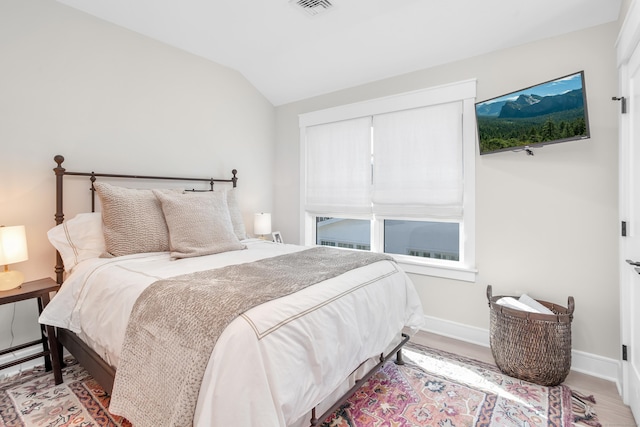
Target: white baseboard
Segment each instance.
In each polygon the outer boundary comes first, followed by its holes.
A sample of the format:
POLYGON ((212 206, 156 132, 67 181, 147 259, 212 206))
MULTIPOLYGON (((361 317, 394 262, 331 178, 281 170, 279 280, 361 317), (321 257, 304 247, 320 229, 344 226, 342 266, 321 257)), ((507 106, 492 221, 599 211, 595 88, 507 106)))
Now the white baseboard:
POLYGON ((622 370, 621 361, 597 355, 576 350, 572 350, 572 363, 571 370, 607 380, 615 383, 619 394, 622 394, 622 370))
POLYGON ((475 327, 459 323, 430 316, 425 316, 424 331, 440 335, 489 348, 489 331, 486 329, 475 327))
MULTIPOLYGON (((0 380, 34 368, 37 366, 44 366, 44 357, 39 357, 0 371, 0 380)), ((0 365, 12 362, 19 359, 36 354, 43 351, 42 345, 36 345, 34 346, 16 351, 0 356, 0 365)), ((70 354, 66 348, 63 348, 63 358, 69 356, 70 354)))
MULTIPOLYGON (((0 379, 6 378, 20 373, 33 368, 39 365, 44 365, 44 357, 39 357, 5 369, 0 372, 0 379)), ((0 356, 0 364, 10 363, 21 358, 33 355, 42 352, 42 346, 35 346, 20 350, 0 356)))
MULTIPOLYGON (((604 357, 597 355, 576 350, 572 350, 572 370, 610 381, 616 384, 619 392, 621 392, 621 362, 614 359, 604 357)), ((489 348, 489 330, 430 316, 425 316, 425 326, 421 329, 428 332, 489 348)), ((44 363, 43 358, 37 358, 9 368, 0 372, 0 379, 17 374, 23 371, 44 363)), ((33 347, 0 356, 0 365, 41 351, 40 347, 33 347)), ((69 353, 65 350, 65 356, 69 353)))
MULTIPOLYGON (((571 370, 579 372, 610 381, 616 384, 618 391, 621 392, 621 362, 617 360, 577 350, 572 350, 572 362, 571 370)), ((489 348, 489 330, 429 316, 425 316, 425 322, 424 331, 475 344, 489 348)))

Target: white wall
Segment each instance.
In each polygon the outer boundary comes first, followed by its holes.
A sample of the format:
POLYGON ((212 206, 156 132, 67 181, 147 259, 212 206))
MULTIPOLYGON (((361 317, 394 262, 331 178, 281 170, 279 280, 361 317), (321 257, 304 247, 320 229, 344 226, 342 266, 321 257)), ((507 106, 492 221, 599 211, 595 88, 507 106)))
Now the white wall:
MULTIPOLYGON (((299 177, 298 114, 339 105, 471 78, 478 78, 478 101, 576 71, 585 70, 592 139, 557 145, 536 150, 534 158, 508 152, 477 158, 478 237, 478 282, 473 284, 412 275, 428 315, 487 329, 486 284, 493 284, 495 294, 528 292, 537 297, 565 304, 568 294, 576 298, 576 315, 573 326, 574 349, 618 359, 619 355, 617 244, 617 104, 609 101, 617 92, 614 46, 618 24, 612 24, 429 69, 274 108, 237 72, 127 31, 49 0, 3 0, 0 4, 0 143, 4 168, 0 169, 0 225, 27 225, 30 260, 13 266, 26 274, 28 280, 53 275, 54 254, 44 234, 54 224, 53 155, 65 154, 67 169, 160 174, 227 175, 232 168, 238 168, 243 209, 249 230, 253 212, 273 210, 273 230, 280 230, 286 242, 298 242, 299 177)), ((9 346, 14 307, 14 344, 38 336, 34 301, 0 307, 0 348, 9 346)))
POLYGON ((629 9, 631 5, 635 0, 622 0, 621 7, 618 24, 621 26, 623 24, 624 20, 624 19, 627 15, 629 9))
MULTIPOLYGON (((241 203, 248 231, 252 231, 253 212, 271 211, 275 123, 275 108, 237 72, 123 29, 52 1, 44 0, 1 0, 0 6, 0 138, 2 165, 0 169, 0 225, 26 225, 30 259, 11 267, 22 271, 28 280, 54 275, 55 254, 46 239, 46 231, 55 224, 53 156, 60 153, 66 157, 67 170, 209 177, 231 177, 232 168, 238 169, 241 203)), ((34 300, 0 307, 0 348, 9 347, 14 307, 17 315, 13 321, 14 345, 38 337, 36 304, 34 300)), ((67 193, 67 203, 72 204, 75 197, 67 193)))
POLYGON ((613 23, 425 70, 278 107, 275 174, 274 227, 281 230, 284 240, 299 242, 299 141, 298 114, 331 107, 472 78, 477 78, 478 101, 500 95, 581 70, 585 71, 587 97, 591 134, 590 140, 558 144, 534 150, 535 156, 509 152, 476 157, 477 213, 477 283, 470 283, 412 275, 421 297, 427 315, 487 330, 489 321, 486 286, 493 285, 494 295, 529 293, 533 296, 566 306, 568 295, 575 297, 576 309, 573 325, 573 349, 618 360, 620 354, 617 251, 618 244, 617 189, 617 117, 619 105, 610 100, 617 92, 617 76, 614 47, 619 24, 613 23))

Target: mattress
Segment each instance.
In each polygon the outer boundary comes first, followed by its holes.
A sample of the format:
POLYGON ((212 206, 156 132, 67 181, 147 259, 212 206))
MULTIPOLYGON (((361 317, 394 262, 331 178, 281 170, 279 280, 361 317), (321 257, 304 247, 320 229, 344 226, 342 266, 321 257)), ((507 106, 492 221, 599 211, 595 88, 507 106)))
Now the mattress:
MULTIPOLYGON (((194 426, 206 427, 227 425, 277 427, 309 425, 311 408, 331 400, 349 388, 348 377, 374 363, 374 359, 397 343, 401 331, 413 333, 421 326, 424 318, 419 298, 412 283, 403 271, 393 261, 381 261, 311 286, 301 291, 252 308, 229 324, 216 343, 203 378, 194 417, 194 426)), ((173 261, 168 253, 144 253, 112 258, 96 258, 83 261, 75 267, 56 296, 41 314, 40 322, 73 331, 109 364, 117 368, 128 319, 137 297, 148 286, 158 280, 188 273, 248 262, 302 250, 302 246, 278 244, 257 239, 243 240, 248 249, 173 261)))

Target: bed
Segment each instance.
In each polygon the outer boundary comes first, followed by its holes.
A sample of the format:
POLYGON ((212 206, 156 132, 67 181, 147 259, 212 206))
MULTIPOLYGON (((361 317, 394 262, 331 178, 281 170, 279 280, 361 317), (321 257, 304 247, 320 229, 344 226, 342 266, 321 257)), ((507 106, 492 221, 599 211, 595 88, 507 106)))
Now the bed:
POLYGON ((407 275, 387 256, 358 251, 280 244, 247 236, 237 207, 237 170, 227 179, 146 176, 65 171, 62 156, 56 156, 56 226, 49 231, 49 239, 57 250, 56 278, 63 286, 43 312, 39 322, 56 327, 59 342, 112 394, 111 411, 128 419, 137 427, 193 425, 198 427, 241 426, 276 427, 318 425, 385 361, 395 354, 401 364, 401 347, 422 324, 423 314, 418 295, 407 275), (65 220, 63 202, 64 176, 90 180, 91 211, 65 220), (160 183, 189 181, 189 186, 202 184, 206 188, 130 188, 111 183, 121 179, 127 182, 146 180, 160 183), (170 247, 148 227, 159 221, 164 225, 170 247), (140 234, 126 242, 113 228, 140 234), (217 230, 211 238, 198 225, 202 215, 207 217, 202 226, 217 230), (148 203, 155 203, 154 212, 150 214, 148 203))

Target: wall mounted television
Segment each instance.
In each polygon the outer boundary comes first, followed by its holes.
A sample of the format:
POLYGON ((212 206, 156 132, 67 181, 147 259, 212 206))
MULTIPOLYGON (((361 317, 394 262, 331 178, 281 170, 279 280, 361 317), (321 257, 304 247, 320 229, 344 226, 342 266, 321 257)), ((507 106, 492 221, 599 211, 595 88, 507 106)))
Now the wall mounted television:
POLYGON ((531 147, 539 147, 547 144, 586 139, 590 137, 585 86, 584 72, 580 71, 484 101, 475 104, 478 131, 479 149, 481 155, 495 152, 527 150, 527 154, 532 154, 531 147))

